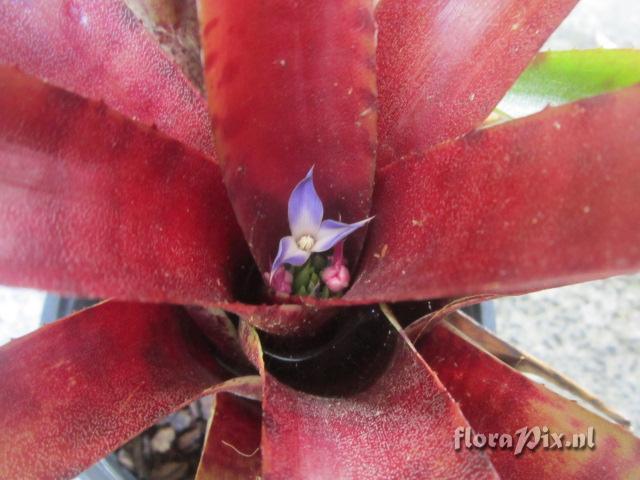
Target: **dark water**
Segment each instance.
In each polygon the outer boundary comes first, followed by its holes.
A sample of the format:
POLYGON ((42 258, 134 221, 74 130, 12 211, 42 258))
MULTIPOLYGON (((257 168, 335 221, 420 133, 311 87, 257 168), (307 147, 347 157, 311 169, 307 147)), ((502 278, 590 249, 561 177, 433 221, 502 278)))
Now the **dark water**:
POLYGON ((282 382, 296 389, 312 394, 324 396, 347 396, 363 391, 373 383, 387 367, 397 343, 398 334, 377 306, 346 308, 338 314, 329 327, 313 338, 301 340, 286 339, 261 333, 265 365, 268 371, 282 382))

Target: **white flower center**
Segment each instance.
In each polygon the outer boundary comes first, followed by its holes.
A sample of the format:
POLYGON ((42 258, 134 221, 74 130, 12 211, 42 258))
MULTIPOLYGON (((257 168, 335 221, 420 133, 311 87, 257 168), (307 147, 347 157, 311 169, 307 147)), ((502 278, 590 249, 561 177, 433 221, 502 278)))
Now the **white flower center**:
POLYGON ((310 235, 304 235, 297 239, 297 244, 300 249, 304 251, 310 251, 313 247, 315 243, 315 239, 310 235))

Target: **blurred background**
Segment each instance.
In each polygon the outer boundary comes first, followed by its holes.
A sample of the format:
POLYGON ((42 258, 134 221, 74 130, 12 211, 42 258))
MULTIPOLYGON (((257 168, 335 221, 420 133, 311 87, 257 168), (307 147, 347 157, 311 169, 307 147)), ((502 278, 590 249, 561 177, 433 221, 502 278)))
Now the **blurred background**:
MULTIPOLYGON (((494 302, 497 333, 503 339, 546 362, 593 393, 632 421, 637 434, 640 429, 640 275, 633 275, 549 290, 518 297, 504 298, 494 302)), ((620 0, 583 0, 542 49, 563 50, 577 48, 640 48, 640 1, 620 0)), ((0 287, 0 345, 36 329, 40 324, 46 293, 32 290, 0 287)))

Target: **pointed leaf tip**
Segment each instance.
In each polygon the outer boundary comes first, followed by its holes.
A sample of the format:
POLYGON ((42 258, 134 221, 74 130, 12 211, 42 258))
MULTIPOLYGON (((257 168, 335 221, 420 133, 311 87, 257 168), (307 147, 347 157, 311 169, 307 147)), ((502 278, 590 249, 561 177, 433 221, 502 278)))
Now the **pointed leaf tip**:
POLYGON ((163 305, 105 302, 45 327, 0 348, 0 451, 5 452, 0 458, 0 479, 48 478, 72 478, 131 438, 163 417, 198 397, 203 391, 224 379, 226 374, 215 362, 210 347, 185 312, 179 307, 163 305))
MULTIPOLYGON (((369 0, 306 2, 303 9, 300 3, 288 0, 267 6, 262 0, 201 0, 202 43, 207 63, 205 71, 210 110, 214 120, 214 133, 230 198, 260 271, 268 271, 277 242, 288 232, 286 209, 291 187, 307 174, 311 176, 324 205, 325 216, 354 220, 368 216, 373 188, 376 113, 375 56, 375 24, 373 16, 373 3, 369 0), (318 168, 308 170, 310 163, 318 168)), ((359 234, 348 248, 347 256, 354 262, 361 248, 363 237, 359 234)))
POLYGON ((640 127, 636 119, 640 116, 640 90, 639 86, 550 109, 532 116, 475 132, 458 140, 435 147, 421 155, 390 165, 379 172, 374 202, 377 219, 369 228, 366 248, 354 286, 344 295, 347 301, 392 301, 463 296, 484 293, 517 293, 636 271, 640 266, 640 205, 636 200, 640 185, 640 127))
POLYGON ((379 100, 378 146, 378 168, 444 141, 465 134, 481 124, 552 33, 575 5, 578 0, 441 0, 380 0, 375 17, 379 25, 377 56, 379 100))
POLYGON ((104 102, 108 107, 148 125, 156 125, 160 131, 180 141, 211 158, 214 154, 209 118, 204 98, 185 77, 180 69, 164 52, 122 0, 30 0, 29 2, 11 1, 0 1, 0 63, 17 66, 26 73, 87 98, 104 102))

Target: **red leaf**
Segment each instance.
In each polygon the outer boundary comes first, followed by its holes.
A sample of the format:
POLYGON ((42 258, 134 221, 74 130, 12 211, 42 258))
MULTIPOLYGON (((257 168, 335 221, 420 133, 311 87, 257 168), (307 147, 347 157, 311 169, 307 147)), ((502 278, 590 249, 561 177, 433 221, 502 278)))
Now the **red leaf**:
POLYGON ((0 348, 0 451, 5 453, 0 459, 0 477, 51 479, 72 477, 160 418, 195 398, 203 391, 223 378, 223 373, 214 361, 209 348, 184 311, 180 307, 106 302, 48 326, 0 348))
POLYGON ((142 22, 146 29, 168 55, 172 61, 179 65, 191 83, 199 90, 204 90, 203 68, 201 58, 199 22, 198 17, 196 0, 123 0, 129 8, 142 22))
POLYGON ((216 395, 212 422, 209 428, 196 478, 196 480, 221 479, 229 480, 236 479, 253 479, 260 478, 261 472, 261 456, 259 451, 261 434, 261 408, 259 403, 238 397, 228 393, 221 393, 216 395))
POLYGON ((545 288, 633 271, 640 267, 640 204, 637 200, 640 184, 640 87, 633 88, 548 110, 537 115, 473 133, 460 140, 435 147, 420 158, 396 163, 381 171, 374 202, 376 218, 370 229, 362 270, 346 299, 392 300, 451 297, 482 293, 511 293, 545 288))
POLYGON ((173 63, 146 31, 142 24, 121 0, 31 0, 27 2, 6 1, 0 2, 0 63, 17 65, 22 71, 44 79, 82 96, 104 101, 109 107, 148 125, 155 124, 162 131, 209 156, 213 156, 213 147, 205 101, 185 77, 178 66, 173 63))
POLYGON ((125 119, 101 105, 48 85, 6 67, 0 67, 0 111, 12 113, 0 116, 0 281, 11 284, 96 296, 184 303, 204 303, 230 299, 235 282, 242 280, 242 267, 250 259, 227 198, 218 167, 204 157, 150 129, 125 119))
MULTIPOLYGON (((231 393, 235 395, 249 400, 260 401, 262 400, 262 378, 258 375, 248 375, 244 376, 237 376, 216 385, 203 392, 204 395, 216 395, 220 393, 231 393)), ((216 349, 216 358, 218 353, 216 349)))
POLYGON ((267 373, 264 380, 262 458, 264 477, 272 480, 283 479, 290 480, 312 478, 402 479, 453 478, 477 479, 498 478, 483 452, 477 451, 453 451, 452 436, 456 426, 467 424, 457 407, 430 369, 403 340, 399 340, 393 359, 384 374, 367 391, 345 398, 325 398, 299 392, 283 385, 267 373))
MULTIPOLYGON (((315 333, 335 314, 336 308, 331 304, 325 306, 326 302, 317 301, 318 307, 293 304, 271 305, 251 305, 236 303, 223 305, 225 309, 238 315, 253 326, 273 334, 288 336, 303 336, 315 333)), ((344 303, 337 303, 338 306, 344 303)))
POLYGON ((251 364, 244 354, 240 344, 236 327, 224 311, 217 309, 209 309, 204 307, 192 306, 188 306, 186 309, 196 325, 207 337, 215 348, 218 360, 223 363, 234 372, 243 373, 248 373, 251 369, 251 364))
MULTIPOLYGON (((448 300, 441 306, 434 311, 421 317, 417 317, 413 315, 404 318, 400 317, 405 333, 410 340, 414 341, 419 338, 433 326, 451 314, 465 307, 476 305, 480 303, 490 301, 497 297, 492 295, 480 295, 448 300)), ((394 313, 398 308, 401 304, 396 304, 393 309, 394 313)))
POLYGON ((513 450, 501 449, 486 449, 502 479, 529 479, 552 478, 575 479, 595 478, 603 479, 637 478, 640 464, 640 440, 624 429, 611 423, 537 384, 455 334, 443 325, 439 325, 417 343, 418 350, 434 370, 449 392, 456 400, 475 431, 482 434, 503 433, 513 435, 514 445, 517 438, 515 432, 524 427, 533 428, 547 426, 550 432, 566 434, 564 441, 571 440, 573 434, 587 433, 588 427, 594 427, 596 449, 526 450, 519 456, 515 456, 513 450))
MULTIPOLYGON (((349 222, 363 219, 368 214, 372 189, 375 143, 375 31, 371 0, 331 0, 304 3, 288 0, 266 3, 261 0, 228 1, 224 0, 202 0, 200 4, 205 58, 205 77, 217 148, 224 171, 225 182, 241 226, 261 270, 266 272, 276 254, 280 237, 290 234, 287 223, 287 200, 293 188, 315 163, 316 188, 325 204, 325 216, 349 222)), ((357 250, 357 242, 351 241, 352 253, 357 250)))
POLYGON ((578 0, 464 0, 382 0, 376 13, 379 29, 377 54, 380 119, 379 124, 379 165, 383 166, 393 160, 470 131, 484 120, 550 35, 575 5, 578 0))

